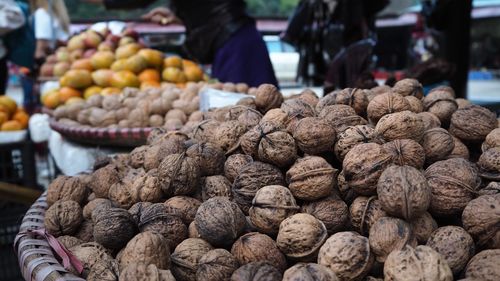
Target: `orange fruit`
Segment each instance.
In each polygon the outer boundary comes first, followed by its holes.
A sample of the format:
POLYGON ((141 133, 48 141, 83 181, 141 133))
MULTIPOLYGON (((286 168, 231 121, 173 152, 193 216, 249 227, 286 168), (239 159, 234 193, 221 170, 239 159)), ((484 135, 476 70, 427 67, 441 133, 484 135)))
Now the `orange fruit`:
POLYGON ((126 59, 118 59, 112 63, 111 68, 112 71, 118 71, 125 70, 126 66, 126 59))
POLYGON ((115 52, 116 59, 125 59, 134 55, 139 52, 140 49, 142 48, 140 44, 136 43, 128 43, 130 44, 123 45, 117 48, 115 52))
POLYGON ((182 68, 183 66, 183 59, 178 56, 171 56, 164 59, 164 65, 163 63, 164 68, 173 67, 178 68, 182 68))
POLYGON ((184 68, 189 67, 194 67, 194 66, 198 67, 198 66, 194 61, 183 59, 182 62, 182 64, 184 68))
POLYGON ((90 96, 100 94, 103 88, 98 86, 91 86, 84 91, 83 95, 84 99, 88 99, 90 96))
POLYGON ((69 87, 62 87, 59 91, 59 97, 61 102, 64 103, 69 99, 73 97, 80 97, 82 96, 81 92, 73 88, 69 87))
POLYGON ((145 81, 141 83, 140 89, 143 90, 151 88, 159 88, 161 87, 161 83, 157 81, 153 81, 151 80, 149 81, 145 81))
POLYGON ((91 64, 92 65, 94 69, 107 69, 112 65, 115 60, 115 56, 113 52, 109 51, 98 51, 90 58, 91 64))
POLYGON ((15 113, 17 109, 17 104, 11 97, 3 95, 4 96, 0 96, 0 104, 6 107, 8 110, 9 115, 11 115, 15 113))
POLYGON ((28 126, 28 124, 30 116, 25 112, 18 112, 13 115, 12 120, 18 121, 21 125, 22 129, 26 129, 28 126))
POLYGON ((58 91, 54 91, 47 93, 43 98, 43 104, 48 108, 53 109, 57 107, 61 104, 61 101, 59 95, 60 95, 58 91))
POLYGON ((187 79, 183 71, 178 68, 172 67, 168 67, 164 69, 162 73, 162 77, 164 81, 175 83, 185 83, 187 79))
POLYGON ((3 112, 0 112, 0 125, 7 121, 8 121, 8 117, 9 117, 7 113, 3 112))
POLYGON ((75 61, 71 64, 71 69, 79 69, 91 71, 93 70, 93 67, 91 62, 90 59, 82 58, 84 59, 79 59, 75 61))
POLYGON ((11 114, 10 114, 9 110, 5 105, 1 104, 0 105, 0 111, 1 113, 5 113, 7 115, 7 119, 10 119, 11 114))
POLYGON ((192 66, 184 68, 184 73, 188 81, 192 81, 197 82, 202 80, 204 74, 200 67, 196 66, 192 66))
POLYGON ((92 85, 93 81, 92 82, 92 77, 90 71, 81 69, 72 69, 65 73, 65 74, 62 78, 61 76, 60 83, 61 87, 65 87, 65 86, 73 88, 80 89, 86 88, 92 85))
POLYGON ((105 96, 110 95, 119 94, 121 93, 121 89, 119 88, 111 87, 107 87, 105 88, 101 91, 101 95, 105 96))
POLYGON ((146 69, 139 74, 138 77, 141 82, 152 81, 158 82, 162 80, 158 71, 154 69, 146 69))
POLYGON ((163 57, 164 57, 163 53, 157 50, 149 49, 143 49, 137 53, 147 61, 148 67, 158 68, 162 66, 163 62, 163 57))
POLYGON ((19 121, 15 120, 5 121, 1 126, 1 131, 16 131, 21 130, 23 129, 22 125, 19 121))
POLYGON ((141 72, 148 67, 148 64, 145 58, 139 55, 134 55, 126 59, 124 67, 125 67, 125 70, 128 70, 136 74, 141 72))
POLYGON ((125 70, 121 71, 119 71, 114 73, 111 77, 111 86, 113 87, 122 89, 126 87, 134 87, 138 88, 140 86, 140 82, 138 78, 133 72, 125 70))

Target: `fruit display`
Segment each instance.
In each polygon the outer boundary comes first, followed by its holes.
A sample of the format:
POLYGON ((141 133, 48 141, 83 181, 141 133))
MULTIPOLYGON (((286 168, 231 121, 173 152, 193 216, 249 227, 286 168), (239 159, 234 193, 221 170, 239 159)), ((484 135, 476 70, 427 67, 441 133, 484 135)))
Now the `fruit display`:
POLYGON ((46 62, 41 66, 40 77, 53 77, 59 79, 59 88, 47 92, 42 95, 42 102, 48 109, 53 109, 63 104, 69 104, 75 100, 84 99, 96 94, 109 95, 121 93, 125 87, 133 87, 142 89, 159 88, 163 82, 176 84, 181 86, 188 82, 198 82, 206 79, 204 72, 197 63, 174 56, 165 57, 163 53, 157 50, 147 48, 140 43, 137 32, 127 28, 121 35, 114 35, 107 31, 99 32, 89 29, 70 38, 65 46, 58 48, 54 54, 48 57, 46 62))
MULTIPOLYGON (((220 88, 224 87, 228 88, 232 85, 235 90, 237 85, 228 83, 224 84, 208 84, 204 82, 189 82, 183 90, 173 85, 166 85, 160 88, 153 88, 149 89, 125 88, 121 95, 94 95, 85 100, 71 100, 53 111, 53 116, 58 122, 72 127, 87 128, 134 128, 163 127, 168 130, 179 130, 185 126, 185 130, 201 121, 205 118, 203 113, 199 111, 199 92, 206 87, 220 88)), ((247 85, 240 85, 239 89, 248 89, 247 85)))
POLYGON ((30 117, 28 113, 22 108, 18 106, 14 100, 8 96, 0 96, 0 132, 17 131, 27 129, 30 117))
MULTIPOLYGON (((58 178, 47 188, 49 208, 45 215, 45 227, 83 263, 82 277, 95 281, 105 274, 107 280, 146 280, 152 273, 160 280, 421 280, 500 280, 499 175, 496 115, 484 108, 474 105, 458 106, 454 100, 446 98, 426 106, 409 107, 406 97, 411 96, 420 103, 425 103, 420 84, 413 80, 402 80, 393 89, 386 87, 379 91, 348 89, 333 92, 319 100, 309 89, 286 100, 274 86, 264 85, 256 90, 255 97, 235 105, 210 110, 178 131, 166 132, 162 128, 153 129, 146 145, 135 148, 130 154, 119 154, 102 161, 88 174, 58 178), (424 108, 444 114, 437 116, 428 111, 424 116, 419 111, 424 108), (440 142, 444 142, 465 152, 459 153, 440 142), (348 125, 335 122, 337 117, 347 121, 348 125), (304 127, 310 127, 310 137, 305 132, 304 127)), ((447 97, 454 94, 448 87, 435 90, 447 97)))

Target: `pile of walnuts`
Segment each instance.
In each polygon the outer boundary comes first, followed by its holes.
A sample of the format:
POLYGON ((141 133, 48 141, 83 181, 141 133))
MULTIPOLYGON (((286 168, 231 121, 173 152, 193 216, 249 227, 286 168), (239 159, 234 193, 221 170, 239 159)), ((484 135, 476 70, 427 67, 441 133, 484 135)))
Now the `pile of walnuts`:
POLYGON ((424 97, 421 85, 415 80, 407 79, 399 82, 392 88, 384 86, 370 90, 348 89, 331 93, 320 99, 310 89, 287 99, 272 85, 263 85, 256 90, 253 98, 245 99, 237 105, 214 109, 203 114, 204 119, 174 132, 155 129, 144 146, 99 162, 92 173, 73 177, 60 176, 49 186, 47 200, 50 206, 45 215, 45 227, 84 264, 83 277, 89 280, 154 280, 204 281, 297 280, 500 280, 500 135, 496 115, 485 108, 455 99, 452 88, 438 87, 424 97))
POLYGON ((163 127, 169 130, 178 130, 185 126, 190 127, 205 119, 203 113, 199 111, 199 93, 203 88, 208 87, 234 92, 246 93, 255 92, 255 88, 250 88, 245 84, 221 83, 208 85, 204 82, 189 82, 184 90, 167 83, 160 88, 152 88, 141 90, 134 88, 125 88, 122 94, 115 94, 103 96, 97 95, 89 97, 86 101, 82 100, 58 107, 53 113, 53 117, 59 122, 63 124, 85 128, 93 127, 114 129, 121 128, 154 127, 163 127))

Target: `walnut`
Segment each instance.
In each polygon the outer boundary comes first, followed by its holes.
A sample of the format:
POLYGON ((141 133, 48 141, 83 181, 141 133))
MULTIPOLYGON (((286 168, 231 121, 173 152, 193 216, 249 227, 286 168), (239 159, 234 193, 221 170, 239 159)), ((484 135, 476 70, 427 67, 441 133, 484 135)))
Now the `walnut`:
POLYGON ((248 129, 252 128, 260 122, 262 118, 262 114, 258 111, 254 109, 246 107, 244 111, 238 116, 237 121, 238 121, 248 129))
POLYGON ((443 126, 447 127, 450 122, 452 115, 458 108, 458 106, 454 98, 454 91, 450 87, 444 86, 435 88, 429 92, 427 96, 423 98, 422 103, 423 101, 424 110, 429 112, 435 115, 440 121, 443 126))
POLYGON ((355 111, 350 107, 346 105, 331 105, 327 106, 320 111, 318 117, 322 119, 334 127, 334 128, 338 134, 342 133, 346 129, 351 126, 362 125, 366 125, 367 121, 362 117, 357 115, 355 111))
POLYGON ((93 234, 95 241, 107 248, 115 250, 118 250, 125 246, 130 239, 137 233, 137 227, 127 210, 116 208, 110 208, 105 211, 95 214, 92 217, 94 224, 93 234))
POLYGON ((462 98, 459 98, 455 99, 455 100, 458 106, 458 109, 460 109, 470 105, 472 105, 472 103, 468 100, 462 98))
POLYGON ((230 201, 224 197, 213 197, 202 203, 197 212, 195 218, 196 227, 201 237, 212 245, 217 247, 220 246, 229 246, 237 239, 244 230, 246 223, 245 216, 236 203, 230 201))
POLYGON ((350 205, 358 195, 350 188, 346 181, 342 170, 338 175, 337 180, 337 190, 335 189, 334 188, 334 192, 339 194, 338 195, 349 205, 350 205))
POLYGON ((292 167, 286 172, 286 180, 289 186, 288 186, 294 197, 303 200, 309 201, 316 200, 331 194, 333 190, 332 187, 336 185, 337 170, 332 167, 327 161, 320 157, 314 156, 306 156, 306 157, 298 159, 292 167))
POLYGON ((213 134, 211 138, 211 142, 221 149, 226 152, 232 150, 238 143, 239 138, 246 132, 246 127, 238 121, 232 120, 234 121, 228 121, 220 123, 220 125, 214 129, 213 134))
POLYGON ((327 238, 328 234, 324 224, 313 216, 305 213, 300 213, 291 216, 282 221, 276 240, 277 246, 288 258, 303 261, 315 260, 318 254, 318 250, 323 244, 327 238))
POLYGON ((138 202, 137 199, 132 197, 132 191, 131 184, 130 184, 126 182, 119 182, 111 185, 110 189, 109 187, 108 197, 112 202, 115 206, 125 209, 129 208, 134 204, 138 202))
POLYGON ((397 139, 412 139, 419 142, 422 138, 424 133, 424 124, 422 120, 418 114, 408 111, 399 112, 385 115, 381 118, 379 120, 375 128, 375 132, 382 137, 387 141, 391 141, 397 139))
POLYGON ((145 145, 137 147, 129 154, 129 165, 134 168, 139 168, 143 167, 144 163, 144 159, 146 151, 149 149, 149 146, 145 145))
POLYGON ((265 113, 271 109, 280 107, 280 106, 283 101, 283 96, 275 86, 270 84, 261 84, 257 89, 255 99, 255 103, 257 107, 260 111, 265 113))
POLYGON ((433 128, 437 128, 441 127, 441 121, 433 114, 429 112, 421 112, 417 114, 421 117, 421 118, 424 123, 425 130, 428 130, 433 128))
POLYGON ((488 185, 483 188, 479 190, 479 195, 492 195, 500 193, 500 182, 490 182, 488 185))
POLYGON ((425 160, 425 153, 424 149, 420 144, 413 140, 409 139, 403 139, 399 140, 396 140, 383 144, 383 148, 391 155, 392 162, 398 165, 402 166, 406 165, 414 167, 418 169, 423 169, 425 160))
POLYGON ((293 136, 300 150, 307 154, 313 155, 331 151, 335 144, 336 132, 332 126, 321 118, 313 117, 307 117, 298 121, 293 131, 293 136))
MULTIPOLYGON (((332 92, 324 95, 323 97, 319 99, 318 103, 317 103, 315 108, 317 113, 321 112, 325 107, 329 106, 336 105, 336 94, 341 90, 336 90, 332 92)), ((344 105, 350 108, 353 112, 355 110, 351 107, 347 105, 344 105)))
POLYGON ((73 247, 69 249, 72 254, 82 263, 83 267, 82 277, 86 279, 93 267, 98 264, 110 264, 114 261, 112 257, 103 246, 95 242, 88 242, 73 247))
POLYGON ((166 270, 160 269, 154 264, 148 264, 141 262, 136 263, 132 263, 121 270, 119 277, 119 280, 136 281, 176 281, 170 270, 166 270))
POLYGON ((434 231, 427 241, 426 245, 430 247, 440 254, 445 260, 454 274, 457 275, 464 269, 467 263, 472 257, 474 255, 475 247, 473 239, 463 228, 456 226, 446 226, 438 228, 435 232, 434 231))
POLYGON ((481 155, 477 164, 479 171, 480 176, 485 179, 492 180, 500 180, 500 146, 498 147, 494 147, 487 150, 481 155))
POLYGON ((183 124, 187 122, 187 117, 186 113, 179 109, 172 109, 168 111, 165 116, 165 120, 172 119, 176 119, 180 120, 183 124))
POLYGON ((223 166, 226 159, 222 150, 216 146, 210 143, 199 143, 193 145, 187 149, 186 154, 187 156, 197 160, 200 167, 200 176, 209 176, 221 174, 223 170, 224 166, 223 166))
POLYGON ((491 281, 499 280, 500 276, 500 267, 498 266, 500 262, 500 249, 496 249, 492 250, 485 250, 475 255, 469 262, 465 270, 465 277, 470 278, 474 280, 478 280, 491 281))
POLYGON ((312 107, 314 108, 317 104, 319 101, 319 99, 317 95, 313 90, 309 89, 306 89, 302 91, 296 98, 301 100, 307 103, 312 107))
POLYGON ((178 281, 186 281, 195 280, 199 261, 203 255, 213 249, 211 245, 206 242, 205 240, 196 238, 188 238, 179 244, 175 249, 171 256, 172 265, 171 269, 174 276, 178 281))
POLYGON ((241 105, 254 109, 258 108, 257 107, 255 103, 255 99, 252 97, 246 97, 241 99, 235 104, 237 105, 241 105))
POLYGON ((409 222, 412 228, 412 231, 416 238, 419 244, 425 244, 433 232, 438 228, 438 224, 437 223, 427 211, 420 216, 415 218, 410 221, 409 222))
POLYGON ((423 112, 423 105, 420 99, 417 98, 413 96, 406 96, 405 98, 408 102, 410 106, 410 108, 409 110, 415 113, 419 113, 423 112))
POLYGON ((232 254, 241 265, 259 261, 264 261, 270 264, 282 272, 287 268, 287 263, 284 255, 278 248, 275 241, 267 235, 256 232, 251 232, 242 236, 237 240, 236 240, 231 249, 232 254))
POLYGON ((472 235, 478 247, 489 248, 493 248, 495 249, 500 247, 500 230, 498 226, 500 223, 500 218, 498 215, 498 210, 500 207, 500 194, 495 194, 493 195, 483 195, 469 202, 463 211, 462 218, 463 225, 465 230, 472 235))
POLYGON ((396 93, 392 92, 388 92, 378 95, 372 99, 368 105, 367 110, 367 114, 370 121, 375 124, 380 120, 384 115, 397 112, 407 111, 411 109, 410 105, 406 99, 402 96, 396 93))
POLYGON ((69 249, 73 247, 84 243, 85 242, 76 237, 67 235, 65 235, 57 237, 57 240, 67 249, 69 249))
POLYGON ((183 221, 188 226, 194 219, 197 210, 201 203, 200 201, 194 198, 189 197, 185 196, 175 196, 165 201, 164 205, 166 206, 169 213, 177 214, 183 221))
POLYGON ((143 165, 146 170, 150 170, 158 168, 163 159, 168 156, 174 154, 180 154, 185 152, 184 140, 175 138, 174 137, 169 139, 163 140, 159 140, 153 145, 148 148, 144 153, 144 160, 143 165))
POLYGON ((146 173, 138 175, 135 179, 130 187, 130 193, 132 198, 132 202, 160 202, 163 196, 162 187, 162 181, 158 174, 158 172, 155 168, 146 173))
POLYGON ((492 130, 486 137, 484 142, 483 143, 481 148, 483 153, 484 152, 491 148, 500 146, 500 128, 495 128, 497 129, 492 130))
POLYGON ((462 140, 466 142, 482 142, 491 131, 497 128, 497 124, 496 115, 488 109, 477 105, 472 105, 458 110, 452 115, 450 125, 450 133, 462 140))
POLYGON ((252 225, 261 232, 272 235, 278 234, 280 224, 283 220, 297 212, 299 208, 292 194, 288 188, 278 185, 271 185, 269 186, 265 186, 258 190, 252 202, 252 206, 249 210, 249 215, 252 225))
POLYGON ((81 224, 77 232, 74 234, 76 238, 77 238, 83 241, 84 242, 90 242, 94 241, 93 232, 93 230, 94 226, 92 221, 90 220, 84 220, 81 224))
POLYGON ((238 262, 232 254, 226 250, 222 249, 215 249, 207 252, 199 259, 196 274, 196 280, 215 281, 228 281, 233 273, 238 267, 238 262))
POLYGON ((252 262, 242 266, 235 271, 232 275, 230 280, 233 281, 282 281, 282 275, 279 270, 274 267, 266 262, 260 261, 258 262, 252 262))
POLYGON ((172 154, 165 157, 160 164, 158 171, 159 176, 162 178, 163 182, 162 189, 165 195, 169 196, 176 195, 189 195, 195 192, 198 186, 200 178, 200 171, 199 166, 196 160, 190 157, 187 157, 185 153, 180 154, 172 154))
POLYGON ((391 90, 393 89, 389 86, 385 85, 379 85, 381 86, 377 86, 371 89, 367 92, 367 97, 369 101, 369 102, 375 97, 384 93, 393 91, 391 90))
POLYGON ((383 209, 380 201, 375 197, 369 197, 359 196, 354 200, 349 209, 351 224, 353 226, 354 230, 364 235, 369 233, 368 232, 372 226, 379 218, 388 216, 383 209))
POLYGON ((426 246, 417 246, 415 249, 407 245, 401 250, 395 250, 389 254, 384 265, 384 276, 386 280, 425 280, 448 281, 453 281, 453 276, 451 270, 442 256, 431 248, 426 246))
POLYGON ((340 232, 331 236, 320 249, 318 259, 318 264, 325 266, 334 272, 340 280, 361 280, 372 268, 374 261, 374 256, 370 249, 369 239, 354 232, 340 232))
POLYGON ((415 247, 417 244, 417 239, 413 236, 411 228, 409 224, 403 220, 390 217, 382 217, 375 222, 370 229, 369 234, 369 241, 370 247, 376 257, 376 260, 383 263, 391 252, 395 250, 402 250, 406 244, 415 247))
POLYGON ((406 78, 399 81, 393 86, 392 91, 403 96, 412 96, 417 98, 420 99, 424 96, 423 92, 423 88, 421 84, 415 79, 410 78, 406 78))
POLYGON ((283 281, 291 281, 304 280, 319 281, 321 280, 336 281, 340 280, 336 276, 334 272, 327 267, 319 264, 313 263, 298 263, 291 267, 286 270, 283 276, 283 281))
POLYGON ((232 189, 234 200, 244 213, 248 213, 252 201, 257 191, 264 186, 271 185, 285 185, 284 177, 280 170, 276 167, 272 165, 256 161, 250 163, 243 167, 241 169, 233 184, 232 189))
POLYGON ((106 263, 97 263, 91 268, 89 273, 87 277, 87 281, 118 281, 119 274, 119 270, 117 262, 114 260, 110 261, 112 262, 106 263))
POLYGON ((298 121, 304 118, 308 117, 312 117, 316 116, 316 112, 313 107, 312 107, 307 103, 301 100, 297 99, 288 99, 282 103, 280 108, 288 115, 287 122, 287 130, 292 133, 298 121))
POLYGON ((281 127, 285 128, 287 126, 290 121, 289 115, 284 111, 280 108, 274 108, 276 109, 272 109, 265 113, 265 114, 261 119, 259 123, 261 124, 266 123, 270 123, 277 127, 281 127))
POLYGON ((431 198, 431 190, 423 173, 411 166, 402 166, 392 165, 385 170, 380 177, 377 184, 377 194, 384 211, 393 216, 402 218, 406 220, 410 220, 423 214, 428 209, 431 198))
POLYGON ((232 197, 231 184, 227 178, 223 176, 217 175, 219 176, 210 176, 202 179, 202 197, 203 201, 207 200, 214 197, 221 196, 230 198, 232 197))
POLYGON ((431 188, 432 192, 430 207, 430 213, 434 215, 451 215, 460 214, 470 200, 472 200, 479 184, 480 180, 474 167, 466 160, 462 158, 453 158, 451 159, 436 162, 427 168, 425 173, 428 183, 431 188))
POLYGON ((76 202, 80 204, 83 204, 87 197, 89 192, 87 187, 83 181, 77 176, 72 177, 66 176, 58 176, 55 180, 51 182, 47 190, 47 202, 48 206, 50 206, 59 200, 71 200, 76 202))
POLYGON ((358 125, 356 126, 349 127, 339 135, 334 147, 335 155, 339 161, 343 161, 345 156, 355 145, 363 143, 375 143, 382 144, 383 140, 376 135, 374 130, 371 126, 367 125, 358 125))
POLYGON ((234 182, 240 171, 243 167, 253 161, 252 157, 248 155, 242 154, 233 154, 228 157, 227 158, 224 164, 224 175, 231 183, 234 182))
POLYGON ((71 200, 67 200, 63 201, 57 201, 48 208, 45 214, 44 224, 47 231, 51 234, 56 237, 63 235, 71 235, 75 233, 79 228, 83 220, 82 210, 80 206, 77 202, 71 200))
POLYGON ((170 266, 170 252, 167 239, 158 233, 147 231, 149 232, 143 232, 138 234, 129 241, 123 250, 122 250, 117 258, 121 270, 132 264, 142 262, 145 264, 152 264, 161 269, 168 269, 170 266))
POLYGON ((348 207, 346 203, 336 196, 330 196, 325 198, 317 200, 318 201, 307 202, 302 206, 301 211, 312 215, 324 223, 329 235, 340 231, 344 229, 349 219, 349 214, 348 207))
POLYGON ((141 232, 150 231, 162 234, 167 240, 169 249, 173 249, 187 237, 187 227, 182 220, 177 214, 169 212, 169 208, 164 204, 160 203, 156 203, 144 208, 141 213, 138 225, 141 232))
POLYGON ((149 123, 149 114, 144 109, 138 108, 134 108, 136 109, 131 110, 128 116, 129 126, 134 128, 137 127, 148 127, 149 123))
POLYGON ((363 195, 371 195, 376 193, 376 184, 384 169, 390 165, 392 161, 392 157, 390 153, 385 150, 382 145, 374 143, 362 143, 364 144, 359 144, 352 148, 346 155, 343 162, 343 171, 345 179, 349 186, 351 188, 357 193, 363 195))
POLYGON ((108 191, 110 186, 120 181, 120 175, 118 170, 116 166, 112 164, 110 164, 97 170, 93 172, 92 176, 92 180, 90 182, 90 186, 91 190, 95 193, 96 197, 101 198, 108 198, 108 191))
POLYGON ((427 164, 431 164, 437 161, 445 159, 451 154, 454 148, 455 143, 452 136, 445 129, 439 128, 433 128, 425 131, 421 144, 425 151, 425 156, 427 164))

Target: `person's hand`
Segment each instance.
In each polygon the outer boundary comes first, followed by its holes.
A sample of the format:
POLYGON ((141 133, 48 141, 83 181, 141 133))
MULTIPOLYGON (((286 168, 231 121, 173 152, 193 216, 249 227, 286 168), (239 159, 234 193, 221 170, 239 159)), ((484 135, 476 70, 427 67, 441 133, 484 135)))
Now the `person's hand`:
POLYGON ((165 25, 167 25, 173 23, 180 23, 180 21, 171 10, 165 7, 157 7, 146 14, 142 16, 142 18, 158 24, 165 25))

